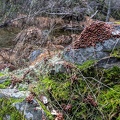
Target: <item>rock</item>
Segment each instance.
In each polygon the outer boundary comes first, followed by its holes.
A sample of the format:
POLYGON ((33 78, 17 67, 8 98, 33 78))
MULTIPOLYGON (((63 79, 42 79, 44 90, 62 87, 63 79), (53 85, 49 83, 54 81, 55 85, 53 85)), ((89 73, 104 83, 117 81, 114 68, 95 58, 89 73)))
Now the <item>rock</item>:
POLYGON ((6 97, 5 96, 5 95, 1 93, 0 94, 0 98, 6 97))
POLYGON ((1 84, 8 80, 8 77, 1 77, 0 80, 0 84, 1 84))
POLYGON ((43 102, 44 105, 48 104, 48 100, 46 96, 42 95, 41 95, 37 98, 39 98, 41 102, 43 102))
POLYGON ((73 67, 71 63, 67 62, 60 57, 59 56, 59 55, 52 54, 54 55, 51 54, 51 56, 47 56, 47 54, 43 54, 42 56, 42 53, 37 59, 37 60, 33 62, 35 63, 33 63, 28 67, 31 69, 35 69, 36 71, 36 69, 40 71, 40 73, 44 74, 49 73, 53 74, 55 73, 59 73, 70 72, 72 67, 73 67))
POLYGON ((10 89, 6 88, 8 89, 0 89, 0 92, 1 96, 11 97, 16 98, 23 98, 27 97, 30 93, 29 91, 19 91, 16 89, 10 89))
MULTIPOLYGON (((82 43, 81 46, 80 45, 78 49, 76 49, 71 46, 70 46, 64 50, 63 57, 64 59, 73 63, 81 64, 86 61, 89 60, 99 60, 105 57, 111 56, 110 55, 110 53, 108 52, 112 51, 117 48, 120 48, 120 30, 119 26, 114 26, 114 29, 112 31, 112 35, 113 37, 107 40, 102 41, 104 42, 97 41, 95 45, 96 46, 92 46, 82 47, 82 43)), ((77 41, 76 44, 77 46, 79 43, 79 41, 77 41)), ((90 40, 87 42, 91 42, 90 40)), ((107 25, 106 23, 105 25, 107 25)), ((93 40, 92 38, 91 40, 93 40)), ((87 31, 87 28, 86 29, 87 31)))
POLYGON ((11 120, 10 115, 7 115, 2 119, 7 120, 11 120))
POLYGON ((33 103, 27 103, 25 100, 19 103, 14 103, 13 106, 15 106, 17 110, 21 112, 22 114, 23 112, 23 114, 27 120, 43 120, 42 117, 46 115, 45 114, 43 110, 38 104, 36 100, 33 100, 33 103))
POLYGON ((110 55, 111 54, 107 51, 112 51, 113 49, 118 48, 120 47, 120 38, 115 39, 116 38, 112 39, 106 40, 102 43, 97 43, 95 47, 91 46, 91 47, 82 48, 78 49, 74 49, 70 48, 68 51, 66 47, 66 51, 65 49, 63 56, 64 59, 73 63, 81 64, 86 61, 89 60, 97 60, 101 59, 110 55))
POLYGON ((111 68, 115 66, 119 67, 120 69, 120 60, 118 58, 114 57, 107 57, 105 58, 104 58, 98 61, 95 65, 95 66, 107 69, 111 68))
MULTIPOLYGON (((116 48, 119 48, 120 46, 120 38, 116 39, 111 39, 104 41, 103 46, 103 51, 111 51, 116 48)), ((96 48, 97 48, 97 47, 96 46, 96 48)))
POLYGON ((33 61, 43 52, 39 50, 36 50, 34 51, 30 54, 29 59, 31 61, 33 61))
POLYGON ((65 61, 64 61, 60 59, 56 57, 58 56, 56 56, 49 60, 50 62, 50 68, 49 66, 50 73, 64 73, 66 70, 65 65, 65 61))

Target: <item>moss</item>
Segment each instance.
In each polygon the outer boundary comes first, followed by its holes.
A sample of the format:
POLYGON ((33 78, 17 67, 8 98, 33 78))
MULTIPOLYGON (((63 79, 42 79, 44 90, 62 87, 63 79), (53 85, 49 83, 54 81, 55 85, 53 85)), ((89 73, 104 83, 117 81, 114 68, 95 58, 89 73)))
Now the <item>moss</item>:
POLYGON ((19 89, 18 87, 19 91, 25 91, 29 88, 25 88, 19 87, 19 89))
MULTIPOLYGON (((56 75, 52 75, 52 76, 50 75, 43 78, 40 78, 40 81, 37 87, 33 90, 37 95, 41 94, 45 94, 48 99, 49 97, 51 101, 50 105, 51 104, 57 105, 58 102, 69 100, 67 99, 70 98, 70 93, 71 95, 70 89, 70 85, 71 83, 69 79, 68 81, 68 77, 66 74, 66 77, 64 73, 64 75, 62 74, 58 74, 56 75)), ((53 120, 53 115, 51 115, 51 114, 46 108, 44 104, 43 104, 39 101, 38 101, 41 106, 45 112, 47 116, 48 119, 49 117, 49 120, 53 120)))
POLYGON ((80 70, 82 74, 86 77, 92 77, 96 76, 97 73, 95 73, 99 71, 96 71, 95 67, 94 69, 94 63, 97 61, 93 60, 89 60, 85 62, 81 65, 77 65, 78 70, 80 70))
POLYGON ((81 65, 77 65, 77 66, 80 70, 84 70, 91 67, 95 62, 95 60, 89 60, 85 62, 81 65))
POLYGON ((103 82, 107 85, 111 86, 112 84, 112 86, 119 83, 120 77, 120 68, 116 66, 112 68, 107 70, 104 70, 104 76, 105 80, 103 82))
MULTIPOLYGON (((120 72, 120 68, 116 67, 114 67, 110 69, 104 69, 94 68, 94 61, 88 61, 81 65, 77 65, 77 69, 73 70, 75 72, 70 74, 66 73, 67 74, 60 73, 51 75, 41 76, 39 79, 38 85, 34 88, 31 90, 37 94, 35 95, 43 94, 48 98, 49 102, 48 104, 53 108, 60 111, 65 114, 64 115, 65 120, 71 120, 69 119, 80 120, 108 120, 109 118, 113 118, 110 120, 115 120, 119 119, 119 113, 116 111, 119 111, 119 97, 120 99, 119 92, 119 88, 120 72), (92 96, 94 100, 92 101, 94 102, 96 101, 98 105, 97 107, 88 102, 88 103, 84 102, 85 98, 87 98, 88 94, 92 96), (72 108, 70 112, 63 111, 62 104, 68 104, 68 103, 72 105, 72 108), (76 81, 72 83, 71 81, 72 77, 75 73, 77 75, 77 79, 76 81)), ((49 110, 46 109, 46 105, 45 105, 38 100, 40 105, 41 105, 45 112, 49 120, 50 120, 54 119, 49 110)))
POLYGON ((103 112, 105 116, 106 114, 107 119, 111 120, 118 119, 119 118, 120 110, 120 91, 119 93, 120 89, 120 85, 115 85, 114 87, 105 91, 101 91, 101 93, 98 98, 99 104, 101 111, 102 112, 103 112))
POLYGON ((2 84, 0 84, 0 89, 2 89, 6 88, 6 86, 2 84))
POLYGON ((10 82, 12 81, 8 80, 3 83, 5 86, 8 86, 12 83, 10 82))
POLYGON ((0 72, 0 77, 4 75, 4 74, 0 72))
POLYGON ((120 48, 116 49, 111 53, 111 56, 115 57, 120 58, 120 48))
POLYGON ((6 115, 10 116, 10 120, 24 120, 24 117, 17 111, 15 107, 14 107, 11 105, 15 102, 22 101, 20 100, 19 100, 11 98, 1 98, 0 101, 0 106, 1 104, 0 109, 0 120, 3 120, 4 117, 6 117, 6 115))
POLYGON ((46 114, 46 116, 49 120, 53 120, 54 119, 51 113, 49 113, 51 112, 47 110, 45 105, 37 99, 37 101, 42 108, 46 114))
POLYGON ((64 82, 64 79, 62 83, 61 80, 56 77, 56 81, 54 77, 54 80, 49 78, 50 77, 45 77, 44 79, 40 81, 40 83, 37 88, 33 89, 36 91, 37 94, 39 90, 40 93, 40 91, 43 92, 49 91, 52 95, 52 98, 53 96, 56 100, 60 101, 61 100, 67 100, 70 95, 69 92, 70 85, 70 81, 66 81, 66 79, 64 82))
POLYGON ((3 89, 7 87, 12 83, 10 82, 12 81, 8 80, 6 81, 1 84, 0 85, 0 89, 3 89))
MULTIPOLYGON (((80 120, 92 119, 90 118, 91 114, 96 114, 96 115, 92 117, 98 119, 102 119, 100 112, 95 108, 91 105, 89 106, 85 103, 83 101, 84 97, 91 92, 90 91, 89 87, 86 85, 86 81, 85 81, 81 78, 79 78, 77 82, 72 85, 70 79, 72 75, 71 76, 67 74, 56 74, 58 75, 47 76, 44 78, 42 78, 41 77, 40 82, 36 88, 34 90, 35 93, 40 94, 44 93, 49 99, 50 97, 51 102, 49 103, 51 104, 58 107, 58 109, 61 109, 60 105, 63 103, 68 104, 68 102, 73 106, 72 109, 71 113, 67 113, 67 116, 66 115, 64 116, 66 120, 70 120, 67 117, 68 116, 73 119, 76 120, 80 118, 82 119, 80 120), (78 108, 79 106, 79 110, 78 108), (92 109, 92 113, 91 111, 92 109)), ((45 110, 44 106, 43 104, 42 106, 40 102, 40 104, 45 110)), ((50 113, 47 115, 50 116, 50 113)), ((93 85, 91 88, 93 89, 93 85)))
POLYGON ((113 23, 120 25, 120 21, 116 21, 113 23))

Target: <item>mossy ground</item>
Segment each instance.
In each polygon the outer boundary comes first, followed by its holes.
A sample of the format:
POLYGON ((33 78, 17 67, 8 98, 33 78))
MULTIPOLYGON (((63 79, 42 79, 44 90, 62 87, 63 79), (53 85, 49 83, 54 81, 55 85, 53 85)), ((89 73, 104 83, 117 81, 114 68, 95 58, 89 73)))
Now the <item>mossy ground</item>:
MULTIPOLYGON (((95 61, 86 61, 82 66, 78 65, 73 69, 71 73, 67 73, 49 74, 43 76, 39 74, 35 76, 40 78, 39 79, 38 83, 35 87, 31 89, 31 92, 34 92, 36 95, 36 100, 37 98, 39 104, 41 105, 44 110, 48 119, 49 120, 54 120, 54 116, 52 116, 50 112, 46 107, 38 98, 39 95, 45 95, 48 99, 49 103, 48 104, 49 110, 54 109, 59 111, 63 113, 64 115, 65 120, 116 120, 120 120, 120 90, 120 68, 118 67, 117 66, 109 69, 103 69, 97 68, 93 65, 95 61), (61 106, 64 104, 66 105, 69 104, 73 107, 70 111, 63 110, 65 109, 61 106), (85 100, 89 95, 93 98, 93 102, 85 102, 85 100), (93 105, 96 103, 98 105, 93 105)), ((23 116, 18 112, 14 110, 16 109, 10 106, 15 101, 10 99, 5 98, 4 100, 0 98, 1 106, 2 104, 1 111, 0 111, 3 117, 6 114, 8 114, 14 118, 10 120, 13 120, 17 118, 17 120, 22 120, 23 116), (9 113, 10 108, 13 112, 9 113), (14 116, 13 114, 15 112, 14 116)), ((7 84, 8 83, 4 83, 4 85, 7 84)))
POLYGON ((42 77, 40 77, 40 80, 38 85, 33 91, 38 94, 36 95, 42 94, 46 95, 49 99, 49 104, 53 105, 53 107, 59 110, 64 113, 65 120, 72 120, 70 119, 77 120, 119 120, 120 108, 120 81, 119 83, 120 77, 120 68, 116 67, 114 67, 110 69, 101 69, 95 68, 91 65, 93 65, 93 61, 89 61, 85 63, 84 62, 83 66, 78 66, 77 64, 77 68, 75 71, 74 69, 72 74, 64 74, 66 73, 61 74, 49 75, 42 77), (89 95, 91 95, 96 103, 97 103, 97 106, 89 102, 88 103, 84 102, 85 98, 89 95), (73 105, 71 111, 66 111, 62 108, 62 104, 69 104, 73 105), (76 73, 77 79, 73 81, 72 78, 76 73))
POLYGON ((22 114, 21 114, 16 110, 14 106, 12 106, 13 103, 23 101, 19 99, 7 98, 1 98, 0 101, 0 120, 4 120, 6 118, 7 120, 6 116, 10 116, 10 120, 25 120, 22 114))
POLYGON ((1 84, 0 85, 0 89, 3 89, 7 87, 11 84, 11 81, 9 80, 7 80, 1 84))
MULTIPOLYGON (((6 80, 2 83, 0 83, 0 89, 3 89, 7 87, 11 84, 11 81, 7 78, 5 78, 6 80)), ((0 73, 1 80, 5 80, 4 79, 5 73, 4 72, 0 72, 0 73), (3 77, 3 78, 2 79, 2 77, 3 77)))

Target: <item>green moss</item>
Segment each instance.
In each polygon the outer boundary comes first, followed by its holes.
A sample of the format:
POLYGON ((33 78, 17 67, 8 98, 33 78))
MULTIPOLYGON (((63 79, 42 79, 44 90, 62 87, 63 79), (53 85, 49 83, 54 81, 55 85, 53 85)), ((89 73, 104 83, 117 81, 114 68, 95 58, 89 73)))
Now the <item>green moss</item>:
POLYGON ((45 105, 41 102, 38 100, 37 101, 42 108, 46 114, 46 116, 49 120, 53 120, 54 119, 51 113, 49 113, 51 112, 47 110, 45 105))
POLYGON ((118 24, 120 25, 120 21, 116 21, 113 23, 118 24))
POLYGON ((0 89, 2 89, 6 88, 6 86, 2 84, 0 84, 0 89))
MULTIPOLYGON (((33 90, 37 95, 40 94, 45 94, 47 98, 50 98, 51 100, 51 104, 55 104, 54 105, 58 103, 59 102, 68 100, 69 97, 70 99, 70 93, 71 95, 70 88, 70 80, 68 80, 68 76, 66 74, 66 77, 64 73, 64 75, 62 74, 56 74, 58 75, 47 76, 43 78, 40 78, 40 81, 37 87, 33 90)), ((53 120, 53 115, 51 115, 51 114, 46 108, 44 104, 43 104, 39 101, 38 101, 40 105, 41 105, 47 116, 48 119, 49 117, 49 120, 53 120)))
POLYGON ((106 115, 107 119, 114 120, 114 119, 118 119, 119 118, 120 104, 120 91, 119 93, 120 89, 120 85, 115 85, 114 87, 105 91, 101 91, 101 93, 98 98, 99 104, 99 106, 102 106, 100 108, 102 112, 106 115))
POLYGON ((29 88, 25 88, 19 87, 19 89, 18 87, 19 91, 25 91, 29 88))
POLYGON ((54 98, 59 101, 60 100, 67 100, 70 95, 69 92, 70 85, 70 81, 66 81, 66 80, 62 82, 56 78, 56 81, 49 78, 50 77, 45 77, 44 79, 40 81, 40 83, 37 88, 34 89, 37 93, 41 91, 41 92, 45 92, 49 90, 50 90, 51 93, 54 98))
MULTIPOLYGON (((81 65, 77 65, 77 69, 73 70, 74 74, 63 74, 61 73, 52 75, 48 75, 40 78, 39 84, 36 87, 33 91, 38 94, 45 94, 48 99, 49 97, 49 100, 50 104, 54 106, 54 108, 63 112, 64 113, 62 107, 62 103, 67 104, 69 104, 68 103, 72 105, 72 109, 70 113, 68 111, 64 116, 65 120, 71 120, 69 119, 80 120, 107 120, 112 117, 113 119, 110 120, 119 119, 118 115, 119 116, 117 112, 119 108, 120 103, 119 98, 120 98, 119 93, 120 89, 119 88, 120 72, 120 68, 116 67, 114 67, 110 69, 103 69, 95 68, 93 67, 94 61, 88 61, 81 65), (84 102, 84 99, 89 95, 90 95, 94 98, 93 102, 97 101, 98 106, 96 107, 89 103, 84 102), (77 75, 77 81, 76 81, 72 83, 71 81, 72 77, 75 74, 77 75), (111 89, 107 89, 110 88, 111 86, 111 89)), ((46 109, 45 105, 44 105, 40 103, 40 104, 45 110, 46 112, 46 109)), ((52 117, 49 111, 48 112, 48 116, 52 117)))
POLYGON ((15 107, 12 106, 12 104, 16 102, 20 101, 22 100, 19 100, 11 98, 1 98, 0 101, 0 120, 3 120, 4 117, 6 117, 6 115, 10 116, 10 120, 24 120, 24 117, 17 111, 15 107))
POLYGON ((6 81, 1 84, 0 85, 0 89, 3 89, 7 87, 12 83, 10 82, 12 81, 8 80, 6 81))
POLYGON ((119 83, 120 77, 120 68, 116 66, 110 69, 102 71, 104 72, 104 76, 105 80, 103 82, 107 85, 111 86, 112 84, 112 86, 119 83))
POLYGON ((81 65, 77 65, 77 66, 80 70, 84 70, 91 67, 95 62, 95 60, 89 60, 85 62, 81 65))
POLYGON ((115 57, 120 58, 120 48, 116 49, 111 53, 111 56, 115 57))
POLYGON ((4 74, 0 72, 0 77, 4 75, 4 74))
POLYGON ((10 82, 12 81, 8 80, 3 83, 5 86, 8 86, 12 83, 10 82))
POLYGON ((77 65, 78 70, 80 70, 82 74, 86 77, 95 77, 97 73, 95 73, 99 71, 96 71, 95 67, 94 69, 94 63, 97 61, 93 60, 89 60, 85 62, 81 65, 77 65))

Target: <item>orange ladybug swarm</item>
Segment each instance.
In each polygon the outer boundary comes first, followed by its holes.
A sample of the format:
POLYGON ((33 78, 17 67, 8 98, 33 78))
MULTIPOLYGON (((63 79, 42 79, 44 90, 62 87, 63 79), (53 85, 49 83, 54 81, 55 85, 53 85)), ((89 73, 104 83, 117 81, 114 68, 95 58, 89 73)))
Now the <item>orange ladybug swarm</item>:
POLYGON ((91 25, 90 25, 83 30, 80 36, 73 44, 72 48, 76 49, 89 47, 91 46, 95 46, 96 44, 96 43, 105 41, 106 40, 111 38, 112 34, 112 27, 113 29, 112 25, 108 24, 104 22, 98 21, 94 21, 96 22, 91 23, 91 25))

